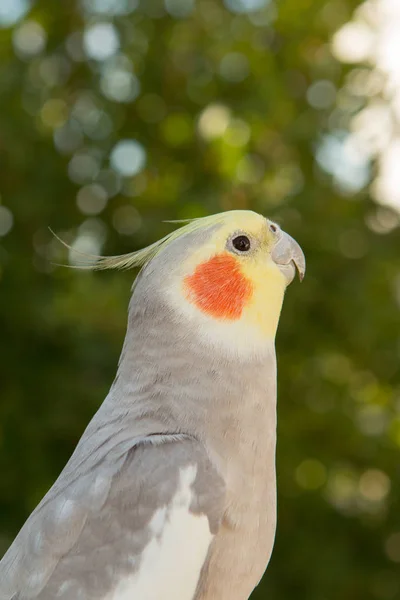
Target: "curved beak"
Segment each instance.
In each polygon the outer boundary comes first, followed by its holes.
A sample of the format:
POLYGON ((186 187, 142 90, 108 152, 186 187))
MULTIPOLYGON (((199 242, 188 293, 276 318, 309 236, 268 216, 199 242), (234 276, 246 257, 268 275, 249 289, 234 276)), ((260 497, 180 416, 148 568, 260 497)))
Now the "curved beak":
POLYGON ((271 253, 271 258, 278 266, 281 271, 285 276, 289 284, 293 279, 297 271, 300 281, 302 281, 304 277, 306 269, 306 263, 304 254, 299 244, 289 235, 282 231, 271 253))

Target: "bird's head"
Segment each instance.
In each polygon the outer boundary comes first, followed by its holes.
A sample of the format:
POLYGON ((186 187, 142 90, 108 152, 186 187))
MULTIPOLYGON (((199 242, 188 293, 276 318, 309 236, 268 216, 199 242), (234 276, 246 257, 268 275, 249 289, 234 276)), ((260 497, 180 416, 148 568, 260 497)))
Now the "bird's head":
POLYGON ((126 268, 145 265, 137 288, 150 284, 147 291, 149 303, 154 294, 163 296, 163 304, 172 310, 178 323, 186 321, 197 327, 205 339, 213 344, 222 340, 231 347, 242 348, 247 344, 253 348, 274 339, 278 323, 285 290, 297 271, 301 280, 305 272, 305 257, 298 243, 273 222, 254 212, 245 210, 236 210, 194 220, 147 248, 125 256, 102 258, 97 264, 97 268, 126 268))

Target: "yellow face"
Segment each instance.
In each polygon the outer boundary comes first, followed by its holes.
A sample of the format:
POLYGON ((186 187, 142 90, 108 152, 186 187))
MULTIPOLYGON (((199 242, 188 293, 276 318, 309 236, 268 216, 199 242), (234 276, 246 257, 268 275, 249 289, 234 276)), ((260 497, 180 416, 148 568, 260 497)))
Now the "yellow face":
POLYGON ((223 336, 237 339, 242 344, 248 343, 252 346, 274 339, 277 328, 284 295, 288 280, 270 255, 281 232, 278 226, 252 211, 233 211, 225 214, 223 222, 206 244, 195 249, 183 265, 180 291, 184 301, 179 303, 193 319, 198 315, 213 338, 223 336))

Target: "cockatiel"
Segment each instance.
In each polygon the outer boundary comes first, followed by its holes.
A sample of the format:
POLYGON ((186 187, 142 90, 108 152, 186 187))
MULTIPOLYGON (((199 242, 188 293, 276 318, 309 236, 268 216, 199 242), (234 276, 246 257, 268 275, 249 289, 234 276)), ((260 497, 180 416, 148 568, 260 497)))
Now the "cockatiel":
POLYGON ((143 267, 134 284, 130 306, 127 332, 115 380, 104 402, 88 426, 61 475, 26 522, 0 564, 0 600, 246 600, 259 581, 271 556, 276 526, 275 446, 276 442, 276 363, 274 340, 285 290, 297 271, 302 279, 306 263, 300 246, 275 223, 252 211, 232 211, 192 221, 149 247, 129 255, 100 259, 96 268, 143 267))

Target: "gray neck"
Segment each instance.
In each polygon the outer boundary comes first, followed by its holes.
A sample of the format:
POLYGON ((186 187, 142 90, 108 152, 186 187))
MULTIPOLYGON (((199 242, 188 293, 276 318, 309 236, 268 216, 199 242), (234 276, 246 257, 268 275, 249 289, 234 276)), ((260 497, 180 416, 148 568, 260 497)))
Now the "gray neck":
POLYGON ((145 302, 139 285, 134 292, 130 306, 128 328, 116 379, 104 406, 108 416, 122 415, 135 435, 147 435, 153 433, 179 432, 191 435, 207 443, 218 455, 239 454, 244 445, 254 443, 254 436, 263 436, 268 445, 275 446, 276 415, 276 367, 273 343, 263 358, 235 360, 217 352, 211 352, 204 346, 190 323, 178 324, 175 316, 157 293, 145 302))

